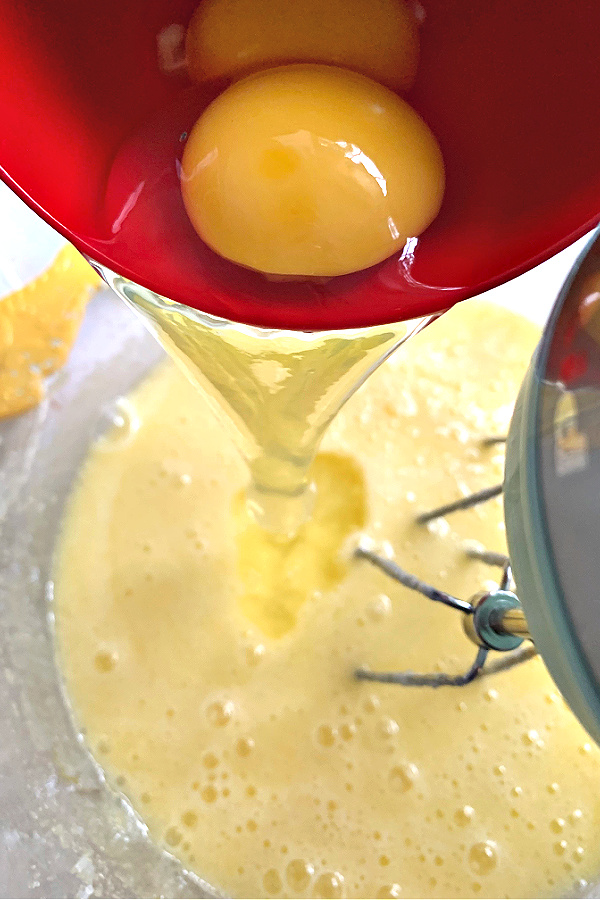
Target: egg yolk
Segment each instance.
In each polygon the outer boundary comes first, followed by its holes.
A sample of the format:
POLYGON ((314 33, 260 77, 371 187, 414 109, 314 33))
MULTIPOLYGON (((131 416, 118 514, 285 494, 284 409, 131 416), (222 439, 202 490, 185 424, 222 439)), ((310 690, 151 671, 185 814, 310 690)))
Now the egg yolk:
POLYGON ((322 63, 342 66, 362 73, 396 90, 407 90, 414 81, 418 58, 418 27, 414 13, 403 0, 296 0, 282 4, 281 0, 203 0, 192 17, 186 36, 186 55, 189 74, 195 80, 234 78, 257 70, 294 62, 322 63))
POLYGON ((190 133, 182 160, 182 195, 188 215, 200 237, 221 256, 264 273, 294 276, 336 276, 367 268, 387 258, 403 246, 408 238, 419 235, 435 217, 441 204, 444 185, 444 167, 438 144, 424 121, 398 95, 360 75, 334 67, 303 65, 282 67, 256 74, 228 88, 207 108, 190 133))

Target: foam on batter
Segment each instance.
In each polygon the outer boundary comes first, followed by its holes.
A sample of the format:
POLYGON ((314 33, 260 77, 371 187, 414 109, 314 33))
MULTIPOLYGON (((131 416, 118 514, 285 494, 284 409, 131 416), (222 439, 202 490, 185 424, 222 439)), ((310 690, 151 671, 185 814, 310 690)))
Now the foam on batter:
POLYGON ((164 366, 129 398, 136 428, 108 433, 91 451, 67 509, 57 555, 55 595, 59 657, 77 720, 110 780, 125 792, 158 841, 203 877, 233 896, 342 897, 503 897, 560 895, 600 871, 600 755, 558 695, 540 659, 461 689, 424 690, 359 683, 351 675, 360 663, 379 669, 463 671, 475 657, 456 612, 430 604, 344 552, 355 534, 365 532, 404 567, 461 597, 468 597, 492 579, 496 571, 466 558, 465 542, 476 539, 492 550, 506 549, 500 499, 421 527, 414 523, 418 512, 501 480, 504 452, 481 444, 481 437, 506 430, 514 398, 538 336, 532 325, 512 314, 474 302, 461 305, 411 341, 374 375, 334 420, 314 469, 320 495, 315 518, 291 545, 278 545, 245 520, 239 497, 248 476, 234 449, 200 396, 171 365, 164 366))

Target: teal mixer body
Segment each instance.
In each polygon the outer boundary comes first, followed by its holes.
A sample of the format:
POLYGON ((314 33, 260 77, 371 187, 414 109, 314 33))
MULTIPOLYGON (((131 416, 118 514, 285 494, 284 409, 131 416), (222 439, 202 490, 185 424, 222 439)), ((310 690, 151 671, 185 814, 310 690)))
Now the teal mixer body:
POLYGON ((534 642, 563 696, 591 735, 600 742, 600 234, 597 230, 563 286, 523 383, 513 415, 507 445, 504 490, 504 507, 509 553, 517 589, 534 642))

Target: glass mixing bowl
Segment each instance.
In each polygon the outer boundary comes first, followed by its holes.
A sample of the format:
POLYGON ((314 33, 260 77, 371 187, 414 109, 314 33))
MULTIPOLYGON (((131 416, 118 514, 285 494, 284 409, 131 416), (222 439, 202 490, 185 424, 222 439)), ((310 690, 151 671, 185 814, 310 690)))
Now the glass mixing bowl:
MULTIPOLYGON (((93 297, 68 365, 55 376, 40 407, 0 424, 0 715, 3 725, 0 747, 0 895, 27 897, 120 897, 143 896, 192 897, 217 896, 207 884, 184 870, 178 861, 155 846, 123 795, 109 788, 73 724, 54 656, 52 598, 52 558, 65 500, 90 443, 112 423, 118 411, 118 401, 165 355, 140 321, 111 291, 103 290, 93 297)), ((42 271, 62 241, 0 185, 0 296, 42 271)), ((511 306, 522 309, 524 297, 537 299, 527 304, 530 312, 541 321, 579 249, 576 245, 534 272, 491 294, 511 306)))

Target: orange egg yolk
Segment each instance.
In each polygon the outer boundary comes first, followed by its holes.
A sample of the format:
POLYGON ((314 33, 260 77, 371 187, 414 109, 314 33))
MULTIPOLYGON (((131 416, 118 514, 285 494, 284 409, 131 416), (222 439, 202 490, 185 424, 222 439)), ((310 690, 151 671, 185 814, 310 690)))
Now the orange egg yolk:
POLYGON ((414 80, 418 58, 418 29, 414 11, 402 0, 296 0, 282 4, 280 0, 202 0, 193 17, 187 30, 186 49, 188 71, 193 80, 234 79, 258 70, 295 62, 321 63, 342 66, 364 74, 396 90, 407 90, 414 80))
POLYGON ((387 258, 427 227, 439 211, 444 187, 444 170, 441 152, 429 128, 407 103, 384 87, 356 73, 329 66, 297 65, 268 70, 240 81, 226 90, 207 108, 190 133, 182 160, 182 193, 188 216, 201 238, 219 254, 239 264, 265 273, 293 276, 335 276, 367 268, 387 258))

